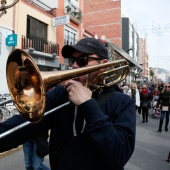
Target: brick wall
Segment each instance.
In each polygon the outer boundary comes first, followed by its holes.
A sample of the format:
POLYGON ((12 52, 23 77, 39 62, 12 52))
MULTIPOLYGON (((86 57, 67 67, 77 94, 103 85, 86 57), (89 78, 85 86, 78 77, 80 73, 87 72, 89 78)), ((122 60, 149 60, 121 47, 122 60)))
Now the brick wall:
POLYGON ((102 35, 105 35, 107 39, 121 47, 122 44, 121 39, 122 35, 121 26, 121 2, 120 0, 116 1, 110 0, 85 0, 84 3, 84 13, 83 18, 84 28, 97 35, 100 39, 102 35))

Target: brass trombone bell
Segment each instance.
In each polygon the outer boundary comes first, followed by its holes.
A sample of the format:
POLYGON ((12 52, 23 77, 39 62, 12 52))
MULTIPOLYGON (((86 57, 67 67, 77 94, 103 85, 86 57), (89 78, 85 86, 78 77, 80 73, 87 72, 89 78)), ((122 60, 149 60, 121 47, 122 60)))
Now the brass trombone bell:
POLYGON ((65 81, 69 79, 72 79, 89 73, 94 72, 102 68, 108 68, 107 71, 99 75, 98 80, 98 84, 103 84, 103 86, 109 86, 113 84, 117 83, 121 81, 126 77, 129 72, 129 67, 127 61, 123 59, 121 60, 96 65, 87 67, 69 70, 62 71, 40 72, 37 66, 31 56, 23 50, 19 49, 14 49, 10 54, 7 59, 6 74, 8 87, 13 101, 20 114, 24 116, 28 120, 31 122, 37 122, 41 120, 45 111, 46 101, 45 95, 48 90, 56 85, 65 81), (112 83, 110 82, 117 77, 117 80, 112 83), (115 65, 118 68, 114 68, 115 65))

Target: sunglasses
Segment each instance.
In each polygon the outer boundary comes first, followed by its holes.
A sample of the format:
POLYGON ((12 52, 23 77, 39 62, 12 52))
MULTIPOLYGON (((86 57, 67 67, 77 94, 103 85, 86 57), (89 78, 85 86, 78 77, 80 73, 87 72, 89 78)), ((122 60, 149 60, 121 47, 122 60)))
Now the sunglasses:
POLYGON ((170 86, 165 86, 166 89, 167 87, 170 88, 170 86))
POLYGON ((103 59, 101 58, 97 58, 86 55, 82 55, 78 57, 73 57, 69 58, 69 66, 72 66, 76 60, 77 65, 80 67, 86 66, 88 63, 88 59, 98 60, 98 61, 103 59))
POLYGON ((147 88, 143 88, 141 89, 145 89, 147 88))

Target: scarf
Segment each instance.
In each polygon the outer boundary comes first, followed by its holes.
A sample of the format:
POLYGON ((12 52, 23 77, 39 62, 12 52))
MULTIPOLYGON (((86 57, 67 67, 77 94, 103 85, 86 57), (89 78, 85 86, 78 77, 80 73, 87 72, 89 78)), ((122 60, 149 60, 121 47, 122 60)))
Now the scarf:
POLYGON ((142 89, 142 94, 145 95, 148 93, 148 89, 142 89))

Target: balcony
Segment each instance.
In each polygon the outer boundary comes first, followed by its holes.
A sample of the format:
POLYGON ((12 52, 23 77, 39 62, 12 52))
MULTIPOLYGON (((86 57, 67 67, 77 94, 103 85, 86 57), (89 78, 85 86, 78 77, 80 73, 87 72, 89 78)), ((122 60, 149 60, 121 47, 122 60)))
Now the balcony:
POLYGON ((59 45, 55 43, 53 43, 49 41, 47 41, 47 40, 33 35, 29 35, 25 36, 23 34, 22 39, 21 48, 23 49, 27 49, 32 48, 36 50, 37 51, 46 53, 50 54, 55 53, 55 54, 59 54, 59 45))
POLYGON ((81 24, 82 23, 81 18, 82 20, 82 11, 74 4, 69 1, 67 1, 67 5, 65 7, 64 14, 69 14, 70 15, 70 19, 74 22, 78 24, 81 24))

